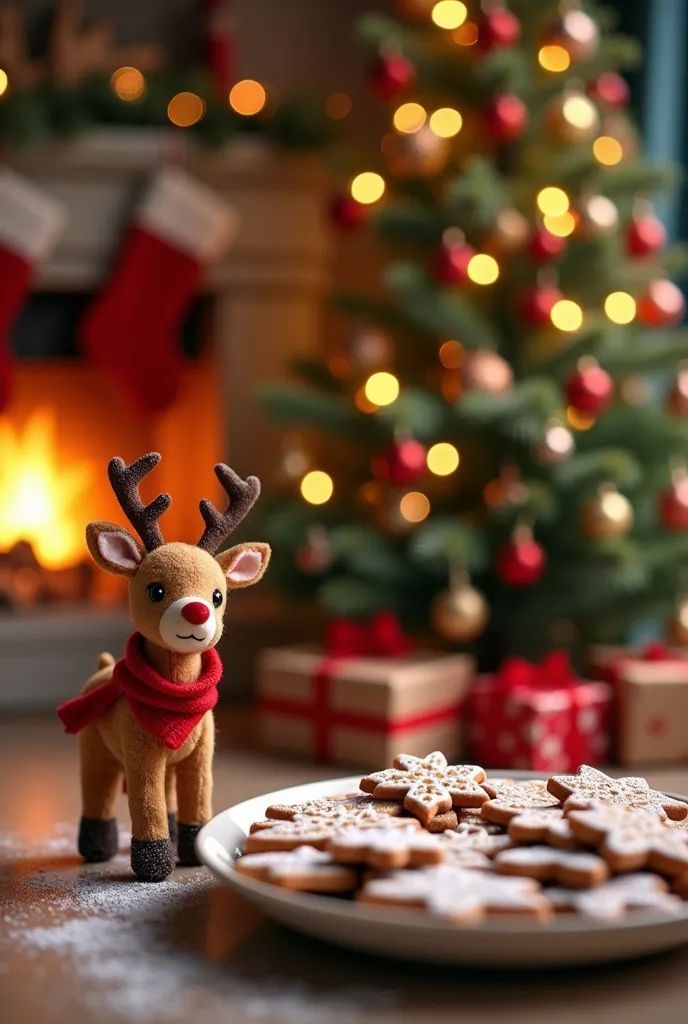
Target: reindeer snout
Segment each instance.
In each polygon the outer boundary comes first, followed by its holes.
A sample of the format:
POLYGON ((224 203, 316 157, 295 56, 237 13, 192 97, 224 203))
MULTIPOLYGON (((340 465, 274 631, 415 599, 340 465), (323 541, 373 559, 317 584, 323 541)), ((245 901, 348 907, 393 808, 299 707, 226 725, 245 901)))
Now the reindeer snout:
POLYGON ((210 610, 206 604, 196 601, 192 601, 183 605, 181 609, 181 614, 185 620, 194 625, 200 625, 206 622, 210 615, 210 610))

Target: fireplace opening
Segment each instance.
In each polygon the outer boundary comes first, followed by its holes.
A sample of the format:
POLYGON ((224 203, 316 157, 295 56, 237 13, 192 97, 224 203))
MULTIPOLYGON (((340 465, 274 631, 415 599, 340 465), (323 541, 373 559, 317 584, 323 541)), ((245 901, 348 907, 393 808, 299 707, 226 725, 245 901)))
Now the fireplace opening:
POLYGON ((166 490, 174 501, 161 522, 165 537, 194 542, 203 528, 197 505, 201 496, 221 500, 212 468, 221 456, 222 407, 212 334, 211 298, 203 297, 195 304, 185 322, 181 342, 186 359, 180 391, 172 407, 160 416, 145 420, 135 414, 94 367, 78 354, 74 342, 78 321, 92 295, 34 293, 16 323, 12 338, 16 358, 12 401, 0 418, 0 607, 14 612, 31 607, 80 602, 108 605, 123 601, 127 593, 124 581, 95 569, 85 548, 84 527, 90 519, 103 519, 127 525, 110 487, 106 471, 108 459, 117 454, 128 462, 153 449, 164 456, 155 473, 141 485, 145 501, 166 490))

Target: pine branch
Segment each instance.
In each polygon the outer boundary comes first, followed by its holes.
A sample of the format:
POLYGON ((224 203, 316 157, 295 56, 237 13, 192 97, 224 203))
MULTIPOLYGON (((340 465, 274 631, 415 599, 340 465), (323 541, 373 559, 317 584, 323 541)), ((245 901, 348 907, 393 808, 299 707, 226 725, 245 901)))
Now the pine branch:
POLYGON ((439 395, 419 388, 405 388, 394 403, 379 410, 377 416, 380 422, 388 425, 391 431, 406 433, 424 442, 430 442, 442 437, 446 432, 452 418, 450 408, 439 395))
POLYGON ((389 205, 378 212, 373 219, 374 229, 383 240, 394 242, 410 242, 427 248, 439 245, 444 231, 448 225, 447 218, 438 211, 419 204, 414 204, 408 201, 389 205))
POLYGON ((387 265, 384 275, 385 282, 410 322, 420 328, 446 338, 460 338, 464 347, 471 349, 482 347, 495 347, 495 338, 490 324, 465 296, 447 292, 431 284, 423 269, 416 263, 399 261, 387 265))
POLYGON ((601 351, 598 355, 601 365, 615 376, 642 372, 648 373, 664 369, 673 369, 679 361, 688 358, 688 330, 679 330, 667 335, 652 334, 634 339, 632 344, 629 343, 630 339, 626 338, 623 345, 601 351))
POLYGON ((553 471, 552 479, 555 486, 565 490, 577 492, 585 490, 591 490, 600 484, 610 481, 622 489, 635 488, 642 479, 642 468, 635 458, 627 451, 622 449, 598 449, 596 451, 572 456, 553 471))
POLYGON ((358 412, 347 399, 286 384, 271 384, 259 389, 257 397, 277 422, 306 424, 316 426, 326 431, 351 437, 363 438, 369 434, 371 425, 367 418, 358 412))
POLYGON ((505 205, 505 192, 503 180, 496 172, 491 162, 480 156, 476 156, 467 161, 461 173, 449 185, 444 203, 453 222, 463 223, 467 217, 476 227, 485 228, 494 224, 500 209, 505 205))
POLYGON ((534 377, 518 382, 510 393, 495 396, 478 392, 468 392, 460 398, 455 407, 458 419, 471 426, 484 428, 491 427, 522 443, 536 442, 542 435, 545 423, 561 408, 562 400, 560 390, 553 381, 544 377, 534 377))
POLYGON ((333 615, 356 618, 362 618, 383 610, 393 609, 398 610, 397 598, 401 590, 392 586, 385 586, 381 581, 362 580, 352 576, 335 576, 320 586, 317 593, 319 602, 333 615))
POLYGON ((610 328, 609 324, 600 321, 570 336, 570 341, 561 349, 549 355, 543 360, 533 360, 529 368, 539 374, 557 377, 561 377, 573 368, 582 355, 597 354, 603 347, 608 337, 617 328, 610 328))
POLYGON ((342 393, 343 389, 341 382, 334 377, 322 359, 314 358, 300 357, 290 361, 290 367, 293 373, 298 376, 307 384, 335 393, 342 393))
POLYGON ((435 574, 446 576, 451 565, 464 565, 472 574, 485 570, 488 558, 484 535, 470 524, 455 517, 438 517, 431 519, 419 528, 409 544, 409 554, 413 561, 435 574))
POLYGON ((676 188, 682 177, 681 169, 675 165, 655 165, 644 162, 637 163, 621 163, 613 168, 604 169, 603 188, 604 194, 613 200, 617 201, 625 196, 632 196, 638 192, 653 193, 672 190, 676 188))
POLYGON ((414 578, 413 570, 403 553, 382 534, 367 524, 346 523, 333 528, 328 533, 333 553, 349 571, 366 580, 385 580, 388 584, 412 585, 414 578))

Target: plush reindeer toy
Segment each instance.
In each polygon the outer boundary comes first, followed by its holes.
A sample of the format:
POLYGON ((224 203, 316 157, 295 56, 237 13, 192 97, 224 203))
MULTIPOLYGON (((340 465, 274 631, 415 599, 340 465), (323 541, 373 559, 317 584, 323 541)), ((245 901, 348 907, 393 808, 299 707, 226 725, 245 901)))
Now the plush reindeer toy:
POLYGON ((137 490, 142 479, 158 464, 161 455, 150 453, 127 467, 120 458, 110 460, 108 476, 120 505, 140 538, 140 542, 122 527, 106 522, 90 522, 85 535, 91 556, 103 570, 128 577, 130 611, 137 631, 128 640, 125 657, 116 663, 110 654, 100 655, 98 669, 79 695, 57 709, 67 732, 79 734, 82 807, 78 844, 79 852, 88 863, 109 860, 117 851, 116 803, 125 778, 132 824, 131 867, 140 880, 164 880, 175 866, 175 843, 181 865, 197 864, 193 843, 198 830, 211 816, 214 733, 213 713, 222 667, 215 647, 221 635, 228 590, 256 583, 264 574, 271 553, 267 543, 242 543, 216 554, 217 549, 250 510, 260 494, 260 481, 253 476, 243 480, 225 464, 216 465, 215 472, 230 500, 227 510, 221 515, 207 499, 199 503, 206 529, 197 545, 164 542, 158 521, 172 501, 166 493, 144 506, 137 490))

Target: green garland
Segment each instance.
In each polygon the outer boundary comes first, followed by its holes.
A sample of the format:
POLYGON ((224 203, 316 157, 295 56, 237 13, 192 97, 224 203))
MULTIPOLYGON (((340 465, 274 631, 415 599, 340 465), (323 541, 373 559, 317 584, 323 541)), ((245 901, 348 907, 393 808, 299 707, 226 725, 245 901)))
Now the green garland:
POLYGON ((167 72, 146 75, 147 91, 140 100, 126 102, 116 96, 106 76, 91 77, 76 88, 65 89, 52 84, 29 90, 8 91, 0 100, 0 145, 17 149, 55 139, 73 139, 91 127, 107 125, 162 127, 171 125, 166 113, 169 100, 177 93, 188 90, 200 96, 206 108, 203 118, 188 130, 210 147, 223 147, 235 139, 248 136, 264 138, 286 149, 320 149, 327 145, 333 134, 333 122, 325 115, 324 104, 301 98, 292 98, 281 102, 274 108, 249 117, 239 115, 213 91, 207 72, 197 69, 183 74, 167 72))

